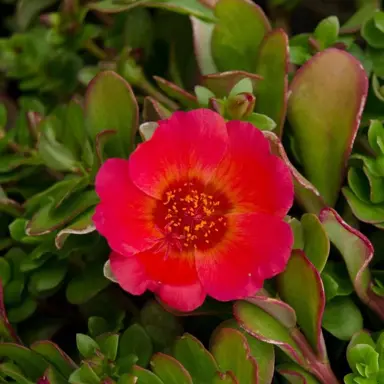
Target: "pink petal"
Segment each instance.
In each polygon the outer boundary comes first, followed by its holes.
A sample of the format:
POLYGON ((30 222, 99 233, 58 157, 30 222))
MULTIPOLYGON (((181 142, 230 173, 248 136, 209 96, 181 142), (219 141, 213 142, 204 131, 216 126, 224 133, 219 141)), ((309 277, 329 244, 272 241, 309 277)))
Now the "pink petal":
POLYGON ((247 297, 253 294, 262 287, 264 280, 270 278, 283 271, 289 258, 293 242, 293 236, 289 225, 278 218, 261 213, 253 214, 228 215, 228 231, 221 243, 211 249, 204 251, 196 251, 196 266, 200 280, 207 294, 221 301, 233 300, 247 297))
POLYGON ((131 177, 136 186, 146 193, 160 200, 164 191, 168 185, 181 179, 186 179, 196 176, 202 178, 211 179, 213 171, 217 166, 226 152, 228 141, 228 135, 224 120, 219 114, 207 109, 199 109, 188 112, 176 112, 167 120, 160 121, 158 127, 150 140, 141 144, 129 159, 131 177))

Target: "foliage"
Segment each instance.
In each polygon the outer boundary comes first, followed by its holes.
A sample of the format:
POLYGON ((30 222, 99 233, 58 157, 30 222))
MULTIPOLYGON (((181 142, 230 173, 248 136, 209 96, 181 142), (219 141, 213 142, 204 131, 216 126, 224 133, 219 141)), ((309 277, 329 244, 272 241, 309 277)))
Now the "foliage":
POLYGON ((384 44, 384 13, 379 0, 359 0, 344 13, 343 0, 330 2, 313 1, 181 0, 142 1, 138 0, 1 0, 0 69, 0 382, 25 384, 36 383, 201 384, 342 383, 384 383, 384 250, 383 246, 384 212, 384 44), (128 158, 140 143, 150 139, 159 122, 178 110, 191 110, 203 107, 212 109, 228 120, 248 121, 269 140, 271 150, 290 168, 295 188, 295 203, 286 219, 294 234, 294 247, 286 269, 253 296, 230 303, 208 299, 194 312, 182 313, 155 300, 150 292, 140 296, 129 295, 120 288, 110 269, 108 242, 96 232, 92 219, 99 199, 95 192, 95 178, 102 163, 111 157, 128 158))

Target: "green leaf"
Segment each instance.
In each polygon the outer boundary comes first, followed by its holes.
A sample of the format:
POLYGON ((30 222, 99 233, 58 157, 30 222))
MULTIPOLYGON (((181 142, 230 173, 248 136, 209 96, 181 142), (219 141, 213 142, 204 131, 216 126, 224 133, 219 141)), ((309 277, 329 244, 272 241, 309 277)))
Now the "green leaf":
POLYGON ((332 261, 328 261, 322 273, 322 278, 327 299, 329 301, 336 296, 346 296, 350 295, 353 291, 353 286, 349 277, 348 272, 346 268, 344 263, 337 263, 332 261))
POLYGON ((354 215, 361 221, 373 224, 381 224, 384 220, 384 203, 374 205, 370 203, 367 203, 363 201, 358 199, 352 192, 350 188, 344 187, 342 190, 343 194, 347 201, 354 215))
POLYGON ((264 36, 271 28, 265 14, 259 6, 253 3, 242 0, 220 0, 216 3, 215 10, 215 14, 217 21, 212 34, 212 39, 211 43, 213 59, 219 71, 222 72, 230 70, 242 70, 250 72, 255 72, 259 47, 264 36))
POLYGON ((239 384, 253 384, 258 382, 257 369, 258 371, 257 362, 251 355, 247 340, 242 333, 234 329, 226 328, 221 328, 215 335, 212 341, 211 351, 217 362, 222 372, 230 371, 234 373, 239 384))
POLYGON ((289 383, 294 384, 319 384, 319 382, 310 374, 299 366, 295 364, 287 363, 281 364, 277 367, 277 372, 285 378, 289 383))
POLYGON ((119 347, 119 357, 122 357, 130 355, 135 355, 138 359, 137 364, 141 366, 146 367, 149 362, 153 352, 152 344, 151 340, 146 332, 142 326, 138 324, 134 324, 127 328, 124 332, 121 337, 119 347))
MULTIPOLYGON (((367 267, 369 262, 373 256, 373 249, 372 245, 367 238, 344 222, 338 214, 333 209, 324 209, 320 214, 320 219, 331 241, 340 252, 344 260, 351 280, 354 286, 356 292, 362 301, 371 306, 376 305, 372 298, 368 296, 368 290, 370 285, 371 279, 370 273, 367 267)), ((380 303, 376 303, 379 307, 380 303)))
POLYGON ((105 357, 109 360, 114 362, 116 358, 118 353, 119 343, 119 335, 117 334, 107 334, 106 337, 102 337, 98 338, 98 345, 100 346, 100 350, 105 357))
POLYGON ((7 116, 8 112, 6 107, 5 105, 1 103, 0 106, 0 128, 2 131, 5 127, 7 123, 7 116))
MULTIPOLYGON (((34 384, 34 383, 26 378, 22 372, 15 364, 9 362, 5 362, 7 363, 0 364, 0 372, 6 377, 15 380, 14 382, 18 384, 34 384)), ((7 382, 9 381, 5 381, 3 382, 7 382)))
POLYGON ((94 356, 97 350, 101 350, 98 344, 92 338, 87 335, 81 334, 76 334, 76 340, 77 348, 81 355, 86 358, 90 358, 94 356))
POLYGON ((23 301, 16 306, 13 306, 9 308, 8 313, 8 320, 14 324, 19 323, 27 319, 33 315, 37 308, 37 302, 33 299, 29 297, 26 297, 23 301))
POLYGON ((246 120, 251 123, 257 128, 262 131, 271 131, 275 129, 276 127, 276 123, 269 117, 265 115, 257 113, 252 113, 246 120))
POLYGON ((354 373, 358 373, 364 377, 371 377, 379 371, 379 365, 378 363, 379 355, 372 346, 365 344, 358 344, 347 350, 347 356, 348 362, 354 373))
POLYGON ((297 317, 297 321, 310 344, 320 355, 325 356, 322 343, 321 322, 325 304, 325 295, 321 279, 319 273, 306 257, 303 251, 298 250, 294 250, 289 260, 285 271, 277 277, 278 291, 281 298, 295 310, 297 317), (300 275, 300 279, 296 278, 300 275), (305 290, 302 289, 305 285, 305 290))
POLYGON ((44 373, 44 377, 48 380, 49 384, 66 384, 69 382, 61 376, 52 366, 49 366, 45 372, 44 373))
POLYGON ((290 96, 288 102, 288 119, 292 129, 294 139, 302 156, 302 164, 306 178, 317 188, 328 205, 333 206, 337 200, 346 164, 346 160, 349 156, 360 120, 360 113, 366 98, 368 86, 367 76, 360 63, 352 55, 337 49, 331 48, 317 54, 302 67, 295 77, 290 86, 290 96), (312 127, 309 131, 308 126, 312 127))
POLYGON ((363 325, 363 318, 359 309, 349 297, 336 297, 326 304, 322 324, 325 329, 340 340, 350 340, 354 334, 362 329, 363 325))
POLYGON ((144 102, 142 115, 145 122, 157 122, 158 120, 162 120, 167 118, 171 116, 171 112, 169 110, 156 100, 153 98, 148 96, 144 98, 144 102))
POLYGON ((181 338, 176 341, 173 350, 173 355, 186 369, 190 374, 194 384, 201 384, 208 383, 212 381, 218 369, 217 365, 213 357, 204 347, 202 343, 190 334, 184 334, 181 338))
POLYGON ((85 107, 87 129, 92 140, 95 141, 97 135, 106 130, 115 130, 117 134, 110 138, 104 149, 109 156, 127 157, 133 148, 135 135, 138 127, 138 106, 135 97, 129 84, 121 77, 117 73, 110 71, 105 71, 100 73, 92 80, 87 89, 85 97, 86 109, 85 107))
POLYGON ((361 28, 361 34, 362 36, 367 42, 370 46, 377 49, 381 49, 384 48, 384 41, 383 43, 384 32, 382 31, 378 28, 377 27, 375 23, 374 16, 373 18, 367 19, 363 24, 361 28))
POLYGON ((299 249, 303 250, 304 248, 304 234, 301 222, 295 218, 290 217, 287 221, 291 227, 292 230, 294 235, 294 242, 293 249, 299 249))
POLYGON ((39 210, 28 223, 26 231, 27 234, 33 236, 37 236, 46 234, 60 228, 74 219, 89 208, 94 206, 100 201, 94 190, 88 190, 90 191, 80 192, 71 196, 66 202, 57 208, 54 200, 52 200, 39 210))
POLYGON ((289 60, 292 64, 297 65, 302 65, 309 60, 312 56, 308 51, 308 50, 302 47, 298 46, 290 46, 289 49, 289 60))
POLYGON ((197 85, 194 89, 199 105, 203 107, 208 107, 210 98, 215 97, 214 93, 212 92, 208 89, 202 86, 197 85))
POLYGON ((152 358, 150 363, 152 371, 163 381, 167 384, 192 384, 192 378, 184 367, 177 360, 170 356, 166 355, 162 353, 156 353, 152 358))
POLYGON ((159 8, 161 8, 183 14, 187 14, 201 18, 204 20, 213 21, 214 19, 210 9, 202 4, 193 0, 165 0, 157 1, 129 0, 116 3, 112 0, 102 0, 98 2, 87 4, 88 8, 102 12, 109 13, 116 13, 126 11, 135 7, 140 6, 159 8))
POLYGON ((70 235, 83 235, 88 234, 95 231, 95 227, 92 218, 94 214, 94 210, 95 209, 91 208, 80 215, 68 226, 63 229, 59 231, 55 238, 55 244, 58 249, 61 249, 66 241, 70 235))
POLYGON ((368 181, 366 176, 363 170, 359 168, 355 167, 351 167, 348 171, 348 183, 353 193, 361 200, 365 202, 370 202, 370 189, 368 181))
POLYGON ((39 355, 23 346, 11 343, 0 343, 0 357, 9 359, 15 363, 31 380, 36 380, 42 376, 45 370, 48 366, 48 363, 39 355))
POLYGON ((35 17, 39 15, 44 9, 49 7, 56 3, 59 0, 20 0, 17 4, 16 18, 16 22, 19 28, 23 30, 27 29, 35 17))
POLYGON ((58 346, 50 341, 38 341, 31 345, 31 349, 37 353, 42 356, 63 375, 67 379, 76 368, 76 364, 71 360, 69 356, 64 353, 58 346))
POLYGON ((383 143, 384 141, 384 128, 382 124, 379 120, 372 120, 369 127, 368 132, 368 139, 370 147, 373 149, 376 154, 376 155, 380 155, 384 153, 383 143))
POLYGON ((45 265, 32 273, 30 277, 29 284, 29 288, 30 292, 43 293, 41 292, 49 291, 58 287, 65 277, 67 272, 67 263, 61 263, 56 261, 45 265))
MULTIPOLYGON (((242 71, 238 71, 228 71, 221 73, 217 73, 205 75, 202 80, 202 84, 207 88, 213 92, 217 98, 223 98, 227 97, 232 90, 238 83, 244 79, 248 79, 251 80, 252 86, 252 90, 257 88, 262 78, 258 75, 242 71)), ((244 84, 250 89, 248 82, 243 82, 239 84, 244 84)), ((249 92, 253 94, 253 91, 249 92)))
POLYGON ((9 263, 4 257, 0 258, 0 280, 3 287, 7 285, 11 278, 11 268, 9 263))
POLYGON ((111 282, 105 278, 103 274, 103 267, 98 263, 89 266, 87 266, 84 271, 80 274, 76 276, 68 283, 66 291, 66 297, 68 301, 72 304, 82 304, 86 302, 108 286, 111 282))
POLYGON ((71 150, 66 147, 57 140, 56 135, 58 120, 54 115, 45 119, 40 123, 39 128, 40 134, 38 144, 38 153, 46 165, 51 168, 60 171, 69 171, 74 172, 78 170, 78 162, 71 150))
POLYGON ((280 348, 295 361, 301 364, 305 365, 305 360, 298 346, 290 334, 289 330, 281 323, 271 315, 257 306, 245 301, 237 301, 234 305, 234 316, 241 327, 251 335, 262 341, 278 346, 280 348))
POLYGON ((73 372, 70 377, 69 376, 68 382, 72 384, 100 384, 100 379, 96 373, 94 372, 89 363, 83 363, 80 368, 73 372))
POLYGON ((321 49, 324 49, 329 47, 335 43, 338 37, 339 33, 340 26, 338 18, 335 16, 331 16, 322 20, 317 26, 314 32, 314 36, 320 45, 321 49))
POLYGON ((182 105, 189 108, 197 108, 198 106, 197 100, 195 96, 189 93, 175 84, 172 83, 158 76, 153 76, 156 82, 160 89, 161 89, 171 98, 178 101, 182 105))
POLYGON ((304 238, 304 249, 305 254, 309 260, 317 269, 321 273, 327 262, 330 250, 330 242, 328 237, 320 221, 316 215, 312 214, 304 214, 301 219, 302 226, 304 238))
POLYGON ((379 7, 378 3, 375 1, 366 1, 353 15, 347 22, 343 24, 342 29, 345 30, 352 30, 360 28, 361 24, 366 20, 372 17, 375 12, 379 7))
POLYGON ((151 372, 140 367, 136 366, 134 366, 132 370, 132 374, 139 379, 137 384, 164 384, 162 380, 154 374, 151 372))
POLYGON ((241 93, 248 93, 253 94, 253 85, 252 80, 248 77, 244 77, 235 84, 231 90, 229 94, 229 97, 237 95, 241 93))
POLYGON ((277 124, 276 131, 277 136, 281 137, 287 109, 288 89, 288 37, 283 30, 277 29, 266 35, 260 47, 257 59, 256 71, 263 79, 257 87, 255 92, 256 98, 256 112, 267 115, 277 124))
POLYGON ((160 304, 153 300, 150 300, 142 309, 140 315, 141 323, 147 333, 151 338, 159 350, 172 345, 176 337, 181 335, 182 329, 178 319, 163 308, 160 304))

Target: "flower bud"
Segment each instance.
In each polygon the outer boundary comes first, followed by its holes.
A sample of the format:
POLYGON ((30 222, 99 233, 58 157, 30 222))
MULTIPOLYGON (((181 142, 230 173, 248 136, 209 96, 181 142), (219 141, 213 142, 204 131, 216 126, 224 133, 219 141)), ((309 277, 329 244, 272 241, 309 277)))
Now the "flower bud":
POLYGON ((227 112, 230 118, 237 120, 241 120, 249 116, 253 111, 255 105, 256 97, 250 93, 241 93, 236 95, 229 98, 227 102, 227 112))

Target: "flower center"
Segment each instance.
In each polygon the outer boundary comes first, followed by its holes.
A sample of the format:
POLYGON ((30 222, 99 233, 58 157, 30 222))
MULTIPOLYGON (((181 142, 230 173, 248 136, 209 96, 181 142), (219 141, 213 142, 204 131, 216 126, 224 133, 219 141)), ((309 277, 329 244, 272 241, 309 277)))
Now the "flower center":
POLYGON ((154 213, 155 223, 162 232, 169 245, 180 250, 190 250, 197 249, 202 250, 210 248, 216 245, 223 237, 227 229, 227 221, 225 214, 231 209, 230 204, 226 196, 213 188, 213 186, 206 186, 197 180, 174 183, 165 190, 162 200, 158 203, 154 213))

